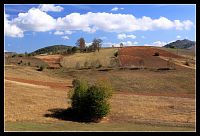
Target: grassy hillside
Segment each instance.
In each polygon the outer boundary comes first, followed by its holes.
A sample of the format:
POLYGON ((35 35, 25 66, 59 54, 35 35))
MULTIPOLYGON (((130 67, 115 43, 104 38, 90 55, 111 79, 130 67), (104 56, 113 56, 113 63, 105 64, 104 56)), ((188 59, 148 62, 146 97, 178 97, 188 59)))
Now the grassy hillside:
POLYGON ((195 49, 178 49, 178 51, 177 50, 177 49, 172 48, 158 47, 157 48, 165 50, 175 54, 177 54, 177 51, 179 56, 180 55, 190 59, 195 59, 196 54, 195 53, 195 49))
POLYGON ((90 64, 95 61, 98 60, 99 60, 103 67, 104 66, 108 66, 110 63, 111 57, 113 57, 115 52, 119 49, 116 48, 103 48, 105 49, 101 49, 100 52, 96 51, 97 52, 83 53, 76 53, 72 55, 68 56, 65 56, 61 62, 61 65, 66 68, 75 68, 77 63, 81 64, 80 65, 80 66, 84 66, 84 64, 86 61, 90 64))

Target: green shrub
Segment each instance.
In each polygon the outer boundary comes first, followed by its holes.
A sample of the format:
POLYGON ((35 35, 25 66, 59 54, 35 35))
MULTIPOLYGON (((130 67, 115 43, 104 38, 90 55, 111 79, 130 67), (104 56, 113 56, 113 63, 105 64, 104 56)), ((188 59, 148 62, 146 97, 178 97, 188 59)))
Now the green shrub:
POLYGON ((18 62, 19 65, 23 63, 22 59, 20 62, 18 62))
POLYGON ((159 56, 160 55, 159 52, 155 52, 153 56, 159 56))
POLYGON ((114 56, 117 57, 119 55, 118 51, 114 53, 114 56))
POLYGON ((40 66, 39 67, 38 71, 43 71, 45 67, 42 65, 40 66))
POLYGON ((83 80, 74 80, 73 83, 74 89, 72 90, 73 92, 70 98, 72 102, 71 104, 72 108, 77 115, 81 118, 90 121, 97 121, 108 114, 110 110, 110 106, 108 102, 108 100, 112 95, 112 89, 111 85, 104 81, 100 81, 93 85, 89 86, 87 82, 83 80))

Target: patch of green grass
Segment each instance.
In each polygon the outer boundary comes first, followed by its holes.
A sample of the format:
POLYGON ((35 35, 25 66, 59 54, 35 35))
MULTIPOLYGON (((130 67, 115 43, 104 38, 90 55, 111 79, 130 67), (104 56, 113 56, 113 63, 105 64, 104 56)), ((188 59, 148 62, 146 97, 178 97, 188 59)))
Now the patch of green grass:
POLYGON ((25 122, 6 122, 5 125, 5 131, 195 131, 195 129, 194 128, 186 127, 177 127, 163 126, 147 125, 143 124, 127 123, 86 123, 68 122, 44 123, 40 123, 24 121, 25 122))

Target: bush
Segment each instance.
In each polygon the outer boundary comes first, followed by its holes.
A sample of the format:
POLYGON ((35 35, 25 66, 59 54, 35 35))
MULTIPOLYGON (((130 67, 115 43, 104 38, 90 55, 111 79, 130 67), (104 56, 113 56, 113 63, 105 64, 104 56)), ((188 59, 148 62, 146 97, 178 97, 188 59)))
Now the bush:
POLYGON ((153 56, 159 56, 159 52, 155 52, 153 56))
POLYGON ((117 57, 119 55, 118 51, 114 53, 114 56, 117 57))
POLYGON ((45 67, 42 65, 41 67, 40 65, 38 71, 43 71, 45 67))
POLYGON ((29 61, 28 64, 29 67, 31 65, 29 61))
POLYGON ((18 62, 19 65, 23 63, 22 59, 20 62, 18 62))
POLYGON ((72 106, 72 110, 82 119, 89 121, 99 121, 100 119, 108 114, 110 110, 110 105, 108 104, 108 100, 112 95, 112 89, 111 85, 104 81, 102 81, 98 82, 94 85, 89 86, 87 82, 83 80, 77 80, 77 79, 73 81, 74 87, 73 92, 70 98, 72 102, 71 105, 72 106))

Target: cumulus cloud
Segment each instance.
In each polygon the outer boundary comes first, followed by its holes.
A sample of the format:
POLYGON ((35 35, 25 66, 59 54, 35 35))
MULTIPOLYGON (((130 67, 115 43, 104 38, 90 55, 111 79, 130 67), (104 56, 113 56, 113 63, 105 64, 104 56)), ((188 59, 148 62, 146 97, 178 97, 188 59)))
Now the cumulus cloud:
MULTIPOLYGON (((24 31, 32 31, 43 32, 55 30, 56 31, 61 31, 65 34, 71 34, 71 31, 82 31, 90 33, 95 33, 98 29, 106 32, 115 32, 120 33, 138 31, 146 31, 151 30, 164 29, 189 30, 194 24, 189 20, 179 21, 181 20, 170 20, 164 17, 161 17, 157 19, 153 19, 149 17, 144 16, 141 18, 137 18, 131 14, 116 14, 103 12, 99 12, 95 13, 89 12, 85 14, 76 13, 72 13, 67 15, 63 17, 54 18, 45 12, 43 12, 48 10, 41 10, 42 6, 40 6, 40 9, 36 8, 32 8, 27 11, 29 12, 23 13, 19 13, 18 16, 11 21, 6 20, 4 23, 8 26, 9 23, 10 33, 17 32, 11 36, 22 37, 24 31)), ((136 37, 133 35, 125 35, 126 38, 130 38, 134 39, 136 37)), ((5 30, 9 32, 9 29, 5 30)), ((124 37, 124 35, 121 36, 124 37)))
POLYGON ((145 31, 149 30, 164 29, 173 29, 173 28, 178 30, 182 29, 183 30, 189 30, 193 25, 194 24, 190 21, 181 21, 179 20, 180 25, 176 23, 177 21, 170 20, 164 17, 161 17, 157 19, 152 19, 149 17, 144 16, 141 18, 137 18, 134 16, 130 14, 116 14, 101 12, 95 13, 89 12, 85 14, 76 13, 72 13, 62 18, 61 17, 57 19, 57 25, 58 29, 67 29, 82 30, 88 32, 94 32, 99 29, 104 31, 111 32, 131 32, 139 30, 145 31))
POLYGON ((62 38, 66 40, 70 39, 69 38, 68 36, 63 36, 60 38, 62 38))
POLYGON ((23 32, 24 31, 20 29, 17 25, 13 24, 11 24, 13 23, 6 18, 10 16, 4 13, 4 32, 5 36, 14 37, 23 37, 24 36, 23 32))
POLYGON ((177 40, 178 39, 182 37, 179 35, 176 36, 177 40))
POLYGON ((46 13, 36 8, 33 8, 29 9, 27 13, 19 13, 17 18, 15 18, 13 19, 13 23, 17 25, 20 28, 25 31, 35 31, 42 32, 49 31, 55 29, 56 24, 56 20, 52 17, 46 13))
POLYGON ((61 12, 64 8, 60 6, 56 6, 53 4, 40 4, 38 8, 42 11, 46 12, 50 11, 55 12, 61 12))
POLYGON ((136 39, 135 38, 137 37, 134 35, 127 35, 123 33, 122 34, 118 34, 117 37, 118 39, 122 40, 128 38, 136 39))
POLYGON ((133 46, 137 44, 138 44, 138 42, 126 41, 127 42, 122 42, 124 46, 133 46))
POLYGON ((154 46, 161 47, 167 44, 168 43, 170 42, 155 41, 156 42, 154 42, 150 44, 146 44, 143 46, 154 46))

